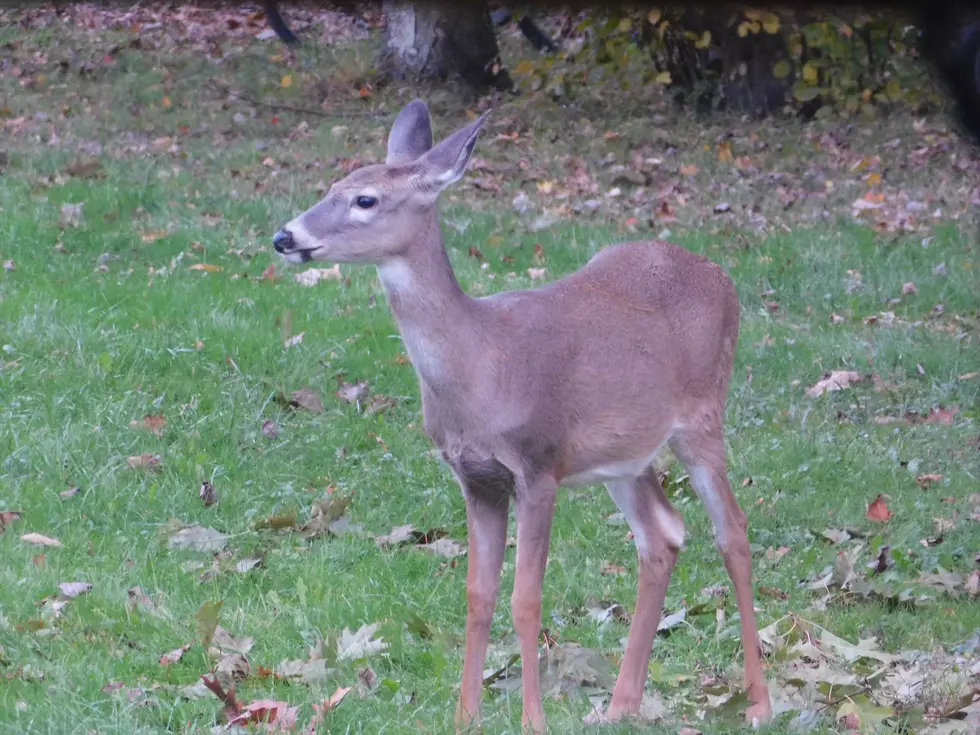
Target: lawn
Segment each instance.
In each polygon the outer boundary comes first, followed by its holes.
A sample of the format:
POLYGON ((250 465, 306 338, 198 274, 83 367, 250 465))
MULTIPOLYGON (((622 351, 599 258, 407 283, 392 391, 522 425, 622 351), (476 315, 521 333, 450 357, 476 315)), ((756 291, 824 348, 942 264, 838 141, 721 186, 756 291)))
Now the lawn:
MULTIPOLYGON (((287 701, 305 727, 317 704, 352 686, 320 731, 369 733, 450 732, 462 663, 466 559, 449 540, 466 543, 464 502, 423 433, 417 385, 373 267, 342 267, 305 286, 271 249, 271 235, 353 167, 380 160, 393 114, 417 93, 427 98, 440 139, 489 103, 454 91, 372 83, 375 44, 336 13, 323 16, 343 41, 287 53, 241 10, 242 24, 194 26, 192 13, 161 29, 126 18, 102 31, 102 12, 81 5, 58 18, 39 9, 22 26, 0 19, 0 438, 0 733, 205 733, 222 723, 222 704, 199 679, 215 669, 241 702, 287 701), (398 539, 377 539, 408 523, 398 539)), ((727 416, 730 476, 750 523, 758 614, 778 716, 768 731, 975 733, 980 665, 980 349, 978 343, 980 161, 941 113, 874 121, 693 119, 653 92, 607 100, 588 90, 567 105, 527 91, 497 100, 467 177, 444 197, 443 231, 460 283, 473 295, 534 286, 570 273, 611 242, 662 236, 724 264, 740 290, 742 326, 727 416), (809 390, 833 371, 854 371, 841 391, 809 390)), ((544 594, 543 664, 548 666, 546 710, 553 733, 593 731, 581 721, 611 690, 635 598, 637 563, 627 527, 603 487, 560 492, 544 594)), ((739 732, 741 655, 734 599, 703 508, 677 465, 667 467, 666 490, 688 526, 688 539, 667 594, 668 625, 656 643, 648 689, 664 720, 635 727, 646 732, 739 732)), ((520 731, 520 684, 505 666, 517 647, 508 608, 515 549, 509 548, 492 636, 484 714, 487 733, 520 731)))

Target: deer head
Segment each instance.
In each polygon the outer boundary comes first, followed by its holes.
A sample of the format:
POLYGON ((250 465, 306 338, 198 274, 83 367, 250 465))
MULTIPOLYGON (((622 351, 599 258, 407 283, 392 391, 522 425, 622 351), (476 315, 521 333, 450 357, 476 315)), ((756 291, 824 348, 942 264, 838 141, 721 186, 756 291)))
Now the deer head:
POLYGON ((403 255, 430 223, 440 192, 462 177, 488 112, 475 121, 457 131, 433 147, 430 116, 424 101, 414 100, 404 107, 398 116, 389 135, 386 163, 363 167, 333 184, 324 199, 286 225, 273 238, 274 248, 290 262, 299 263, 316 260, 381 264, 403 255))

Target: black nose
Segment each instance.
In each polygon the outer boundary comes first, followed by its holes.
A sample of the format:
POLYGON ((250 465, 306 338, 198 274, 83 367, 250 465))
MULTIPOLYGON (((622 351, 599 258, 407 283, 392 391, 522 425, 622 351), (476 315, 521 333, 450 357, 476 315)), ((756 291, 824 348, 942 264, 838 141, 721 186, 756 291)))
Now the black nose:
POLYGON ((293 247, 293 237, 291 232, 285 229, 282 229, 273 236, 273 244, 276 251, 280 253, 284 253, 293 247))

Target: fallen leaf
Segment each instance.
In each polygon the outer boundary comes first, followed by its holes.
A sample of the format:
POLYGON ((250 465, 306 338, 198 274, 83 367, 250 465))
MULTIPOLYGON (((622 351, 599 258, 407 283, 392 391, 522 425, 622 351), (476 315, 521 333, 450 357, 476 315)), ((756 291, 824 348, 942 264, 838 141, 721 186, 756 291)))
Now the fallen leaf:
POLYGON ((241 713, 228 721, 229 727, 253 724, 265 724, 266 731, 290 731, 295 729, 299 707, 290 707, 287 702, 268 700, 256 700, 243 707, 241 713), (275 729, 268 726, 276 725, 275 729))
POLYGON ((832 371, 806 391, 807 396, 816 397, 828 392, 838 391, 849 387, 855 383, 861 382, 864 378, 860 373, 853 371, 832 371))
POLYGON ((80 227, 84 222, 84 218, 82 210, 84 203, 66 203, 61 206, 60 213, 60 219, 59 223, 61 228, 72 227, 80 227))
POLYGON ((948 409, 940 408, 936 408, 930 409, 929 416, 922 422, 926 424, 934 424, 949 425, 953 424, 955 415, 960 412, 958 406, 953 406, 948 409))
POLYGON ((248 653, 254 645, 254 638, 250 637, 236 638, 218 624, 213 630, 212 641, 215 646, 224 651, 238 653, 243 655, 248 653))
POLYGON ((686 619, 687 608, 682 608, 674 614, 666 615, 658 622, 657 633, 668 631, 682 624, 686 619))
POLYGON ((101 169, 101 164, 98 159, 90 158, 81 158, 75 160, 67 167, 65 171, 68 175, 80 178, 87 178, 92 176, 101 169))
POLYGON ((238 573, 244 574, 258 567, 262 564, 262 558, 258 557, 246 557, 238 562, 235 567, 235 571, 238 573))
POLYGON ((393 527, 390 533, 385 535, 375 537, 376 544, 383 548, 398 545, 412 540, 416 540, 416 536, 414 532, 414 526, 411 524, 404 525, 393 527))
POLYGON ((80 595, 88 592, 92 589, 93 585, 89 583, 81 582, 66 582, 64 583, 59 583, 58 587, 66 598, 72 599, 80 595))
POLYGON ((531 280, 538 280, 543 279, 546 273, 546 268, 538 268, 530 267, 527 271, 529 276, 531 280))
POLYGON ((300 332, 300 333, 289 338, 285 340, 283 344, 285 349, 301 344, 305 336, 305 332, 300 332))
POLYGON ((425 544, 419 544, 414 547, 429 552, 441 557, 454 558, 466 554, 467 548, 462 544, 449 538, 441 538, 425 544))
POLYGON ((263 271, 258 280, 261 281, 268 281, 273 282, 278 279, 278 275, 276 270, 275 263, 271 264, 263 271))
POLYGON ((322 401, 316 392, 310 389, 303 389, 293 393, 289 400, 289 405, 295 408, 301 408, 316 413, 322 413, 325 411, 322 401))
POLYGON ((355 660, 363 658, 375 653, 379 653, 387 649, 389 644, 383 641, 380 637, 374 639, 374 635, 379 628, 379 623, 362 625, 354 634, 345 626, 337 642, 337 659, 342 660, 355 660))
POLYGON ((155 472, 162 470, 162 459, 159 455, 155 455, 151 453, 145 453, 141 455, 131 456, 127 458, 127 463, 129 467, 135 470, 147 470, 155 472))
POLYGON ((47 537, 37 533, 32 532, 21 536, 20 539, 25 542, 48 547, 61 547, 62 543, 58 539, 47 537))
POLYGON ((261 430, 263 435, 268 438, 273 439, 277 438, 279 435, 279 430, 275 423, 270 420, 266 420, 262 425, 261 430))
POLYGON ((198 524, 193 524, 178 529, 169 536, 168 549, 188 549, 203 552, 219 552, 228 544, 228 537, 213 528, 203 527, 198 524))
POLYGON ((364 381, 353 384, 344 381, 336 393, 336 395, 349 403, 355 403, 368 395, 368 384, 364 381))
POLYGON ((340 704, 354 687, 338 687, 336 691, 328 699, 321 702, 312 704, 315 714, 307 728, 307 732, 312 733, 316 732, 316 728, 320 725, 324 724, 326 715, 340 704))
POLYGON ((167 666, 180 660, 186 651, 191 647, 187 644, 164 654, 160 659, 160 664, 167 666))
POLYGON ((600 567, 600 574, 605 576, 610 575, 619 575, 624 574, 628 571, 625 567, 609 563, 610 562, 604 562, 600 567))
POLYGON ((206 648, 210 643, 214 635, 217 628, 221 610, 223 606, 223 600, 204 602, 195 614, 195 618, 197 625, 197 633, 201 639, 202 645, 206 648))
POLYGON ((143 419, 130 421, 130 428, 151 431, 154 435, 161 436, 166 427, 167 423, 165 418, 161 415, 155 415, 147 414, 143 419))
MULTIPOLYGON (((80 491, 80 487, 73 487, 59 493, 60 498, 67 499, 73 497, 80 491)), ((0 523, 0 527, 2 527, 2 523, 0 523)))
POLYGON ((321 281, 334 280, 339 281, 343 280, 339 263, 330 268, 312 268, 300 273, 294 275, 294 280, 301 285, 308 287, 312 287, 316 285, 321 281))
POLYGON ((8 272, 12 272, 16 271, 16 266, 14 260, 10 259, 3 261, 3 269, 8 272))
POLYGON ((876 522, 888 522, 892 514, 885 503, 884 496, 879 494, 870 504, 866 515, 867 519, 876 522))
POLYGON ((929 485, 941 482, 944 476, 941 474, 923 474, 917 476, 915 479, 918 484, 925 490, 929 485))
POLYGON ((213 272, 219 272, 223 270, 221 266, 205 263, 196 263, 189 266, 188 270, 194 271, 213 272))
POLYGON ((6 527, 21 517, 21 513, 18 511, 0 511, 0 533, 3 533, 6 527))
POLYGON ((903 295, 913 295, 917 293, 917 288, 913 282, 908 282, 903 284, 902 289, 903 295))

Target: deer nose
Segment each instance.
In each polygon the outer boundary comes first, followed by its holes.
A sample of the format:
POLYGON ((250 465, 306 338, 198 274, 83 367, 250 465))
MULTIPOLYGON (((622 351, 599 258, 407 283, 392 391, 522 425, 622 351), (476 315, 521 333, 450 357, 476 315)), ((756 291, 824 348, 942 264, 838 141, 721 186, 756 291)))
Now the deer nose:
POLYGON ((286 229, 282 229, 273 236, 273 245, 275 250, 280 253, 284 253, 293 246, 293 237, 291 232, 286 229))

